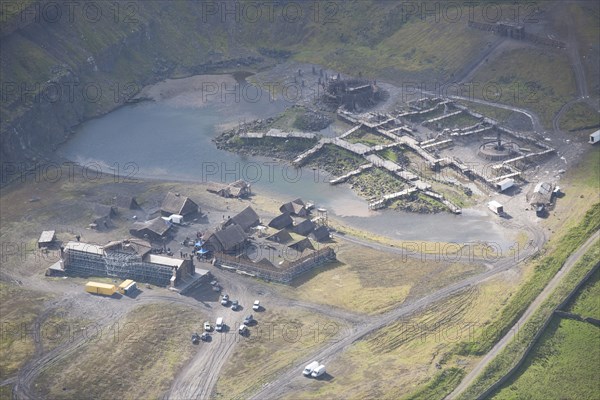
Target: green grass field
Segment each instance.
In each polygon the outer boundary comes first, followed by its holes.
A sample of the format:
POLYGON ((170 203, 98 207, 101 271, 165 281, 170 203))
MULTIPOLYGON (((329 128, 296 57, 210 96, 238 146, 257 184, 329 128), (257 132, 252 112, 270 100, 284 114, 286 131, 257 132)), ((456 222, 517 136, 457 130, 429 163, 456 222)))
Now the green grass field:
POLYGON ((489 101, 507 104, 531 110, 538 114, 543 125, 547 128, 551 128, 554 115, 559 111, 563 104, 573 99, 576 94, 575 79, 566 53, 551 49, 529 48, 521 48, 508 51, 500 57, 479 69, 471 81, 479 83, 479 90, 475 92, 476 97, 489 101), (557 75, 561 75, 561 79, 556 79, 557 75))
POLYGON ((574 301, 568 306, 568 311, 579 315, 585 318, 590 317, 600 319, 600 271, 597 271, 580 291, 574 301))
POLYGON ((585 103, 576 103, 563 115, 560 124, 560 129, 582 135, 585 135, 596 130, 600 127, 600 114, 585 103))
POLYGON ((595 399, 600 391, 600 382, 597 378, 598 369, 600 365, 600 328, 585 322, 557 318, 555 317, 538 343, 531 352, 523 366, 524 371, 508 382, 507 386, 491 397, 498 400, 522 398, 539 399, 595 399))

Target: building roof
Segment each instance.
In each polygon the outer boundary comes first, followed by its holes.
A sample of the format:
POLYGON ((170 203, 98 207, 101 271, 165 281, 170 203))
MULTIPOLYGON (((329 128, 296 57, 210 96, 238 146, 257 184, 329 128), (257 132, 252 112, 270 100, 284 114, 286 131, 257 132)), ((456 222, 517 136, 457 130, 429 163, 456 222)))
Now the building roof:
POLYGON ((237 246, 241 245, 246 239, 246 234, 240 226, 236 224, 228 225, 225 229, 216 232, 207 240, 210 241, 213 236, 217 240, 221 247, 225 251, 231 251, 237 246))
POLYGON ((325 241, 329 239, 330 237, 329 229, 327 227, 323 226, 318 226, 310 235, 313 239, 319 242, 325 241))
POLYGON ((116 208, 112 206, 101 204, 95 204, 94 207, 94 212, 98 220, 99 219, 107 217, 109 218, 114 216, 118 213, 117 212, 116 208))
POLYGON ((268 226, 273 228, 276 229, 281 229, 286 228, 292 225, 293 224, 293 220, 291 216, 287 213, 284 213, 274 218, 269 222, 268 226))
POLYGON ((552 193, 554 188, 552 184, 548 182, 539 182, 534 188, 532 192, 528 197, 529 199, 529 203, 533 205, 536 204, 550 204, 552 199, 552 193))
POLYGON ((83 252, 92 254, 103 255, 104 251, 103 246, 96 245, 94 244, 90 244, 82 242, 70 241, 65 245, 65 250, 70 250, 83 252))
POLYGON ((38 241, 38 243, 50 243, 54 241, 55 239, 55 231, 53 230, 49 231, 44 231, 42 232, 38 241))
POLYGON ((292 241, 293 239, 292 237, 287 230, 283 229, 266 238, 268 240, 278 243, 286 243, 292 241))
POLYGON ((161 211, 171 214, 176 214, 185 215, 199 211, 198 205, 186 196, 182 196, 177 193, 172 192, 168 192, 166 196, 161 205, 161 211))
POLYGON ((223 183, 211 181, 210 180, 207 184, 207 191, 220 194, 224 196, 228 196, 230 194, 229 189, 229 185, 223 183))
POLYGON ((295 220, 295 224, 293 227, 293 231, 303 236, 307 236, 314 230, 316 226, 311 220, 307 219, 297 219, 295 220))
POLYGON ((309 249, 314 250, 314 246, 313 246, 311 241, 307 238, 305 238, 301 240, 288 246, 288 247, 293 249, 299 252, 300 253, 304 252, 304 250, 309 249))
POLYGON ((169 257, 161 255, 153 254, 149 253, 145 258, 145 262, 146 261, 150 263, 180 268, 179 267, 186 261, 182 259, 169 257))
POLYGON ((140 207, 135 198, 136 197, 118 195, 118 196, 113 197, 113 205, 124 209, 139 209, 140 207))
POLYGON ((307 216, 308 212, 303 201, 300 198, 284 204, 279 208, 282 213, 288 213, 293 215, 302 216, 307 216))
POLYGON ((252 209, 253 208, 249 206, 243 210, 239 213, 226 222, 225 225, 229 225, 232 223, 239 225, 244 231, 246 231, 255 226, 260 224, 260 218, 256 212, 252 209))
POLYGON ((166 234, 171 227, 171 223, 162 219, 162 217, 158 217, 151 220, 144 222, 137 222, 133 224, 133 228, 140 233, 144 230, 148 230, 157 235, 162 236, 166 234))
POLYGON ((144 240, 135 238, 131 238, 129 239, 109 242, 109 243, 103 246, 103 249, 107 251, 112 250, 117 250, 134 253, 139 255, 143 257, 147 253, 153 248, 150 243, 144 240))

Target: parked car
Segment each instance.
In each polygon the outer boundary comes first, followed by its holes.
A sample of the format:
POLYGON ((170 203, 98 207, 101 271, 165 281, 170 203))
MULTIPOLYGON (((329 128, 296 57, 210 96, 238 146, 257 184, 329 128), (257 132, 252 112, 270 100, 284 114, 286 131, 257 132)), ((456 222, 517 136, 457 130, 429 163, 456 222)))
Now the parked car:
POLYGON ((260 305, 260 301, 259 300, 255 300, 252 308, 253 308, 254 311, 259 311, 261 307, 260 305))
POLYGON ((239 334, 242 335, 246 335, 248 331, 248 329, 245 324, 241 324, 238 330, 239 334))
POLYGON ((246 316, 243 322, 244 325, 251 325, 254 320, 252 314, 251 314, 247 316, 246 316))
POLYGON ((233 300, 235 301, 232 301, 231 309, 234 311, 237 311, 239 308, 239 304, 237 300, 233 300))
POLYGON ((221 301, 221 305, 226 306, 228 305, 229 301, 229 297, 226 293, 225 296, 224 294, 221 301))
POLYGON ((191 340, 193 344, 198 344, 200 340, 200 335, 197 334, 199 333, 193 333, 191 337, 191 340))
POLYGON ((204 332, 200 337, 202 341, 208 341, 208 340, 210 336, 207 332, 204 332))
POLYGON ((204 329, 206 332, 210 332, 212 329, 212 328, 209 322, 207 321, 205 322, 204 323, 204 329))

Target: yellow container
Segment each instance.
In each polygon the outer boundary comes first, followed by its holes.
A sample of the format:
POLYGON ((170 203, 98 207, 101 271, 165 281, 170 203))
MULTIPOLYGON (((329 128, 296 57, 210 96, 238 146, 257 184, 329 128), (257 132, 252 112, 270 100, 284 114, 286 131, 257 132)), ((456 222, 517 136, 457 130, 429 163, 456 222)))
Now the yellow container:
POLYGON ((85 286, 85 290, 90 293, 109 296, 112 296, 117 290, 116 286, 112 284, 108 284, 89 281, 85 286))
POLYGON ((118 288, 119 293, 126 295, 128 292, 136 289, 136 282, 130 279, 128 279, 121 283, 118 288))

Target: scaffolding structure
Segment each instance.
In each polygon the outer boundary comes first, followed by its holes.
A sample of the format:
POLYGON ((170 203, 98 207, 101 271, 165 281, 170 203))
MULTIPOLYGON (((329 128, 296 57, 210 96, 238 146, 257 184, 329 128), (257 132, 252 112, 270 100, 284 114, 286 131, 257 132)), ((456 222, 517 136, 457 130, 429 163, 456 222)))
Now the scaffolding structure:
POLYGON ((176 275, 176 268, 168 265, 162 265, 143 261, 141 257, 137 254, 120 251, 107 251, 102 254, 94 253, 72 249, 66 249, 64 256, 65 273, 69 275, 88 277, 92 276, 101 277, 107 277, 125 279, 131 279, 160 286, 168 286, 171 282, 172 277, 176 275))

